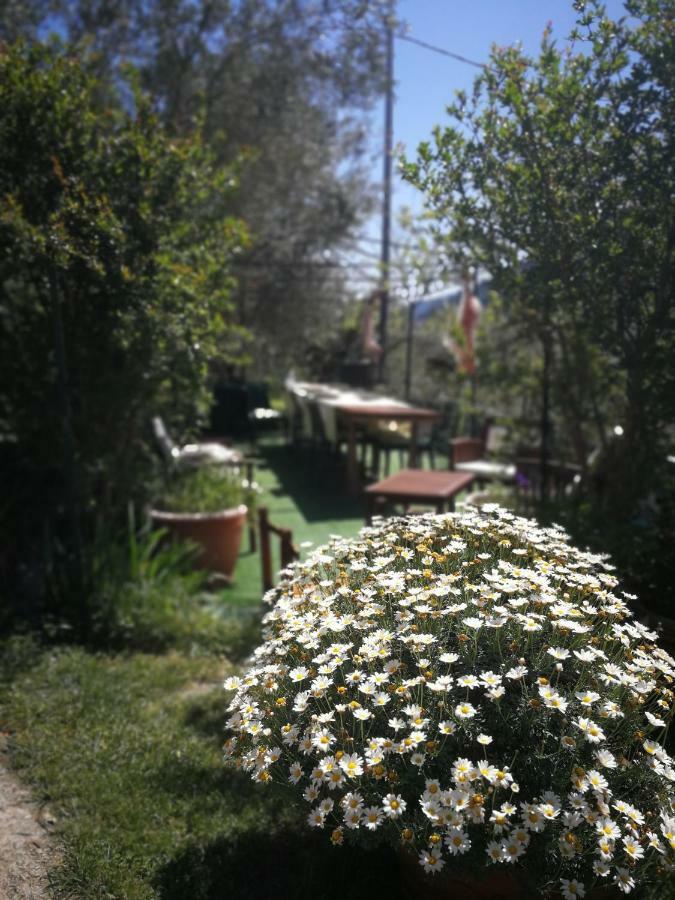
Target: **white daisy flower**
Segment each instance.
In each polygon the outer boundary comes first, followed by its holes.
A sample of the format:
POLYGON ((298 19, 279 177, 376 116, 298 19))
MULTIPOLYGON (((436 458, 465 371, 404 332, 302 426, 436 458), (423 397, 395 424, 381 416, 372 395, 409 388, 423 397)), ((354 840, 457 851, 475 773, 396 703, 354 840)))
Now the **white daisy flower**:
POLYGON ((306 679, 309 675, 309 671, 306 667, 302 666, 294 668, 289 671, 289 677, 292 682, 300 682, 306 679))
POLYGON ((585 896, 585 888, 582 882, 575 880, 570 880, 562 878, 560 881, 561 889, 564 900, 576 900, 585 896))
POLYGON ((441 734, 446 735, 450 735, 454 734, 456 730, 456 726, 454 722, 444 720, 439 722, 438 730, 441 734))
POLYGON ((486 852, 491 861, 495 863, 504 861, 504 849, 501 843, 493 840, 486 846, 486 852))
POLYGON ((362 822, 368 830, 374 831, 377 830, 382 822, 382 810, 378 807, 372 806, 363 810, 362 815, 362 822))
POLYGON ((344 754, 339 761, 339 765, 343 772, 349 777, 357 777, 363 774, 363 759, 357 754, 344 754))
POLYGON ((605 768, 613 769, 617 767, 617 762, 615 756, 609 751, 604 749, 595 751, 594 755, 599 765, 605 768))
POLYGON ((326 816, 320 807, 316 807, 307 817, 307 821, 311 828, 312 827, 323 828, 325 823, 326 816))
POLYGON ((421 851, 419 855, 419 864, 423 867, 425 872, 434 874, 441 870, 445 864, 440 854, 440 851, 435 848, 434 849, 421 851))
POLYGON ((665 721, 645 710, 645 716, 652 726, 657 727, 665 727, 666 725, 665 721))
POLYGON ((405 812, 407 804, 401 796, 389 793, 383 798, 382 805, 385 816, 392 818, 399 818, 405 812))
POLYGON ((471 843, 467 833, 461 828, 452 826, 449 830, 445 838, 445 843, 449 851, 453 855, 462 855, 470 849, 471 843))
POLYGON ((627 894, 631 892, 635 885, 635 882, 628 869, 622 867, 618 867, 615 872, 615 875, 613 881, 619 890, 627 894))
POLYGON ((507 678, 514 680, 520 680, 528 673, 528 669, 524 666, 517 666, 510 669, 505 673, 507 678))

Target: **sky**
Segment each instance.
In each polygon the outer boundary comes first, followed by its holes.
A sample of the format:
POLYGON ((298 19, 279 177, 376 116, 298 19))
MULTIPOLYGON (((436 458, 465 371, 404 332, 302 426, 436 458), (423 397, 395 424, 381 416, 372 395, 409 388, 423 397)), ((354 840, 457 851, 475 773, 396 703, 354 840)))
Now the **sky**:
MULTIPOLYGON (((409 36, 479 62, 487 62, 491 44, 510 45, 521 43, 525 52, 536 53, 544 29, 550 21, 554 34, 562 43, 575 25, 576 16, 570 0, 436 0, 398 0, 398 19, 406 24, 409 36)), ((450 122, 445 111, 456 90, 469 90, 479 69, 397 38, 394 48, 395 105, 394 110, 394 146, 402 147, 411 158, 418 144, 430 138, 433 126, 450 122)), ((395 175, 392 202, 392 237, 402 239, 397 223, 397 213, 405 205, 415 212, 422 209, 421 197, 418 192, 395 175)), ((373 180, 381 182, 382 175, 383 109, 374 116, 371 136, 373 180)), ((371 218, 362 233, 370 239, 362 243, 363 251, 377 254, 381 225, 381 212, 371 218)), ((606 0, 607 12, 617 19, 623 12, 622 0, 606 0)))

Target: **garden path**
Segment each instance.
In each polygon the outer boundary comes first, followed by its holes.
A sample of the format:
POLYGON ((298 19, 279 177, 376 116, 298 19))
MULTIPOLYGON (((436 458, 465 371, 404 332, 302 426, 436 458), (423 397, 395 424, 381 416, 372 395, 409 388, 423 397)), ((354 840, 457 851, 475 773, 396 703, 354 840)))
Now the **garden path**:
POLYGON ((7 768, 0 748, 0 900, 42 900, 49 896, 47 872, 56 863, 57 853, 54 841, 49 832, 49 826, 53 821, 43 807, 33 799, 30 792, 7 768))

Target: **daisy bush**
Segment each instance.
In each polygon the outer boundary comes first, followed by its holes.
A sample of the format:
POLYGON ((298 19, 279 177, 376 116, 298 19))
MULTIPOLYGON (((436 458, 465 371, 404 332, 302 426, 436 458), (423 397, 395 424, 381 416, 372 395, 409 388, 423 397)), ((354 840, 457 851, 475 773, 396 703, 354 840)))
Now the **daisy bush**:
POLYGON ((381 839, 410 847, 427 873, 518 867, 540 890, 556 889, 566 897, 583 897, 594 883, 614 885, 627 894, 638 884, 675 867, 675 767, 663 744, 673 712, 675 661, 655 644, 656 636, 633 618, 606 558, 573 548, 560 527, 544 528, 494 506, 478 511, 381 520, 352 540, 335 539, 289 569, 279 586, 265 596, 271 607, 264 617, 264 640, 245 675, 226 681, 231 698, 225 758, 260 782, 284 782, 305 805, 308 827, 326 830, 333 844, 381 839))

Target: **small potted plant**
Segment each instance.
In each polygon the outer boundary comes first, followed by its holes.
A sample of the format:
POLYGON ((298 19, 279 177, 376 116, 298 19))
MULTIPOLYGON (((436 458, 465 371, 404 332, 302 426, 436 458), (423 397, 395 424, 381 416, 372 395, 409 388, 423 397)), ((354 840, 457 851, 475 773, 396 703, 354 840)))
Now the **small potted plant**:
POLYGON ((155 525, 166 528, 176 537, 196 543, 201 549, 195 563, 202 568, 220 573, 230 580, 233 576, 239 551, 244 524, 252 513, 259 486, 242 478, 238 468, 209 465, 176 472, 171 478, 164 493, 150 514, 155 525))
POLYGON ((665 748, 665 735, 674 711, 675 661, 655 643, 656 635, 635 620, 605 558, 573 548, 559 527, 541 528, 496 506, 479 510, 381 521, 354 540, 335 540, 294 566, 266 598, 273 604, 264 621, 264 639, 248 671, 225 682, 231 698, 225 758, 261 783, 280 782, 306 807, 308 827, 327 830, 333 844, 382 840, 402 848, 425 883, 417 892, 419 897, 587 897, 629 893, 639 884, 663 877, 675 864, 675 764, 665 748))

